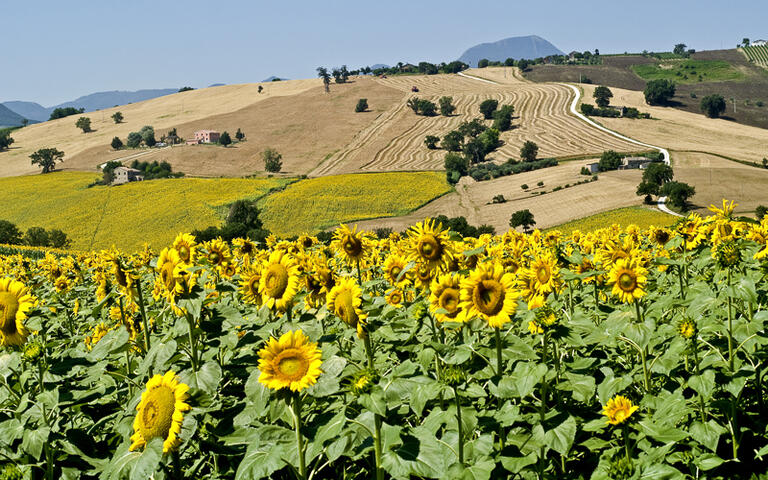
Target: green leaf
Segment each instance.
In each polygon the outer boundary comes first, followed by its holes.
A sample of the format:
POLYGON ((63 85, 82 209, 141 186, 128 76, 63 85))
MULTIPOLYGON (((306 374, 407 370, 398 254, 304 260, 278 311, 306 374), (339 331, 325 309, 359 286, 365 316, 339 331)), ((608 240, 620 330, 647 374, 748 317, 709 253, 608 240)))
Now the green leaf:
POLYGON ((163 452, 163 438, 154 438, 146 445, 142 453, 136 460, 131 470, 130 477, 131 480, 145 480, 152 477, 161 461, 163 452))
POLYGON ((548 447, 563 455, 566 455, 572 446, 576 434, 577 426, 574 417, 570 416, 556 428, 546 431, 545 436, 545 440, 548 447))
POLYGON ((566 372, 565 377, 569 381, 559 384, 557 388, 562 390, 573 391, 573 398, 577 401, 585 403, 590 403, 594 397, 595 389, 596 388, 594 376, 583 375, 566 372))
POLYGON ((162 372, 166 370, 167 362, 177 353, 178 349, 177 342, 171 339, 167 340, 164 339, 160 341, 153 341, 151 348, 138 368, 138 372, 145 375, 149 370, 151 366, 155 372, 162 372))
POLYGON ((342 411, 332 417, 329 421, 318 428, 313 440, 315 442, 322 444, 328 440, 335 439, 341 432, 347 420, 344 412, 342 411))
POLYGON ((688 431, 692 438, 701 445, 714 452, 716 452, 718 447, 720 436, 726 433, 726 429, 718 424, 715 420, 711 420, 705 424, 698 421, 694 422, 689 428, 688 431))
POLYGON ((713 369, 708 369, 699 375, 694 375, 689 378, 688 385, 694 390, 702 396, 704 401, 706 402, 711 398, 715 388, 715 373, 713 369))
POLYGON ((89 361, 94 362, 104 359, 107 355, 121 351, 129 347, 128 343, 130 339, 128 331, 124 328, 118 328, 107 333, 96 345, 89 353, 87 357, 89 361))
POLYGON ((688 437, 687 433, 681 430, 671 426, 661 425, 657 424, 650 420, 644 420, 638 423, 642 428, 639 430, 646 435, 653 438, 658 441, 663 443, 674 442, 678 442, 688 437))
POLYGON ((387 412, 386 403, 383 390, 379 386, 375 386, 368 394, 361 394, 358 398, 358 402, 364 407, 370 411, 386 417, 387 412))
POLYGON ((694 457, 694 462, 701 470, 706 471, 713 469, 721 465, 725 461, 714 454, 704 454, 702 455, 694 457))
POLYGON ((22 443, 22 450, 30 454, 35 459, 40 459, 44 445, 47 441, 50 434, 50 428, 46 427, 41 427, 34 430, 28 429, 24 431, 22 443))
POLYGON ((538 383, 541 381, 548 370, 548 366, 541 364, 536 364, 529 362, 520 362, 516 364, 515 369, 511 376, 514 380, 514 384, 517 390, 517 395, 522 398, 527 396, 532 393, 538 383))
POLYGON ((457 479, 464 480, 489 480, 492 472, 495 467, 495 462, 490 459, 486 458, 484 459, 475 459, 470 463, 468 462, 466 466, 456 463, 452 464, 446 473, 439 478, 449 480, 457 479))
POLYGON ((215 362, 211 361, 204 364, 197 372, 187 371, 183 377, 187 377, 189 382, 188 384, 191 388, 195 388, 204 392, 211 394, 215 393, 218 387, 222 374, 221 367, 215 362))
POLYGON ((247 480, 264 478, 269 476, 283 467, 285 463, 281 456, 281 449, 274 446, 257 444, 250 444, 245 455, 239 465, 235 476, 235 480, 247 480))
POLYGON ((513 457, 501 456, 501 462, 504 468, 514 473, 518 473, 527 467, 534 464, 538 461, 538 457, 535 453, 531 453, 526 456, 518 457, 513 457))

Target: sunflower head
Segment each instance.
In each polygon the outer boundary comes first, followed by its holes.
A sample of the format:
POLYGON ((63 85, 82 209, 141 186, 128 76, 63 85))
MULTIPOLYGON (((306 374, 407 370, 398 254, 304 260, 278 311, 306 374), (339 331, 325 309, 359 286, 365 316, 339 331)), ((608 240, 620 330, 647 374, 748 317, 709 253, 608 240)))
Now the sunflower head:
POLYGON ((197 251, 197 244, 194 236, 184 233, 179 233, 173 243, 172 248, 176 250, 179 255, 180 260, 185 263, 192 264, 194 263, 197 251))
POLYGON ((741 251, 738 244, 732 240, 727 240, 714 245, 712 254, 720 268, 725 269, 738 265, 741 261, 741 251))
POLYGON ((36 299, 30 294, 28 289, 19 281, 9 278, 4 278, 0 280, 0 346, 21 345, 25 342, 29 332, 25 325, 24 321, 27 317, 27 312, 36 304, 36 299))
POLYGON ((402 290, 398 289, 393 289, 385 295, 386 302, 391 305, 397 308, 403 308, 403 294, 402 290))
POLYGON ((355 373, 349 380, 348 389, 354 394, 359 395, 367 392, 371 389, 378 379, 378 375, 374 370, 368 369, 363 369, 355 373))
POLYGON ((23 472, 13 463, 7 463, 0 468, 0 480, 23 480, 24 476, 23 472))
POLYGON ((609 400, 603 408, 603 413, 607 418, 608 423, 614 425, 618 425, 627 421, 630 417, 639 407, 633 404, 630 400, 623 396, 617 395, 609 400))
POLYGON ((361 309, 362 301, 362 291, 354 279, 348 277, 340 279, 334 287, 329 292, 326 299, 329 311, 333 312, 338 317, 350 327, 357 328, 363 324, 368 315, 361 309))
POLYGON ((263 263, 259 285, 259 292, 261 293, 264 304, 270 308, 285 311, 290 305, 290 303, 298 291, 299 279, 299 269, 292 257, 280 250, 275 250, 270 255, 263 263))
POLYGON ((728 202, 728 201, 722 198, 722 208, 718 208, 712 204, 707 208, 712 212, 720 219, 728 219, 732 218, 733 212, 738 205, 733 201, 728 202))
POLYGON ((535 323, 541 328, 547 329, 555 326, 558 322, 558 314, 548 305, 546 304, 536 309, 535 314, 535 323))
POLYGON ((34 363, 43 355, 44 351, 44 345, 38 340, 27 342, 24 346, 23 351, 23 355, 24 359, 32 363, 34 363))
POLYGON ((396 253, 391 253, 384 262, 383 268, 385 277, 392 286, 397 286, 409 282, 409 276, 407 271, 401 278, 401 274, 406 267, 407 263, 408 263, 406 259, 396 253))
POLYGON ((445 365, 442 370, 442 374, 441 379, 446 385, 455 387, 465 382, 467 378, 467 374, 465 370, 459 365, 445 365))
POLYGON ((368 244, 369 240, 363 231, 357 232, 357 226, 350 230, 346 225, 342 224, 334 233, 334 240, 333 245, 336 250, 341 252, 344 258, 350 263, 354 263, 363 260, 368 252, 369 248, 368 244))
POLYGON ((461 307, 461 277, 456 274, 449 273, 440 276, 434 279, 431 286, 431 291, 429 299, 430 303, 430 310, 435 314, 435 318, 440 322, 458 322, 462 323, 469 320, 461 307))
POLYGON ((321 373, 321 352, 316 343, 310 342, 301 330, 285 332, 279 339, 270 338, 265 347, 258 352, 260 373, 259 382, 268 388, 276 390, 287 388, 295 392, 299 392, 316 383, 317 379, 321 373))
POLYGON ((261 264, 257 263, 253 263, 242 270, 241 275, 240 287, 239 291, 243 300, 250 304, 261 305, 262 298, 259 292, 259 286, 261 275, 261 264))
POLYGON ((495 328, 500 327, 511 320, 510 316, 516 312, 519 293, 515 288, 512 275, 504 272, 503 268, 500 263, 490 262, 478 266, 467 278, 461 281, 461 289, 460 294, 461 302, 460 306, 466 313, 469 319, 479 317, 487 321, 490 326, 495 328))
POLYGON ((410 241, 409 254, 409 259, 425 263, 431 269, 438 269, 442 271, 447 271, 450 263, 456 255, 454 246, 449 237, 449 230, 442 230, 442 224, 427 219, 422 222, 413 226, 409 232, 410 241))
POLYGON ((645 296, 646 292, 643 289, 647 281, 647 270, 632 258, 626 258, 617 261, 609 273, 608 281, 613 284, 612 293, 619 297, 620 301, 624 303, 630 303, 645 296))
POLYGON ((696 335, 697 331, 697 327, 695 322, 691 319, 687 318, 683 318, 678 324, 677 329, 681 337, 687 340, 691 339, 696 335))
POLYGON ((170 371, 162 375, 156 375, 149 380, 146 386, 146 390, 142 393, 141 400, 137 407, 137 415, 133 424, 134 433, 131 437, 132 443, 130 447, 131 451, 144 447, 146 443, 155 438, 163 438, 163 453, 167 453, 176 449, 181 443, 179 437, 185 412, 189 411, 191 407, 186 403, 189 387, 180 381, 175 372, 170 371))

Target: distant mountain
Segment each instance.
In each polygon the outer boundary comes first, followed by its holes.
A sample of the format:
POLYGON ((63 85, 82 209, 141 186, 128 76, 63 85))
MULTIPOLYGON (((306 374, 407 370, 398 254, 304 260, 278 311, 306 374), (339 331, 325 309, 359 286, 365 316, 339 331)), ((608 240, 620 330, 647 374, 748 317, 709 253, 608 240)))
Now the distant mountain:
POLYGON ((387 69, 392 68, 388 65, 384 64, 373 64, 375 65, 371 65, 370 67, 372 70, 381 69, 387 69))
POLYGON ((17 126, 21 125, 21 123, 24 117, 12 111, 8 108, 2 104, 0 104, 0 127, 4 127, 17 126))
POLYGON ((41 121, 47 121, 50 117, 51 112, 56 108, 65 107, 84 108, 88 112, 143 101, 178 92, 178 89, 150 89, 134 91, 115 91, 99 92, 84 96, 72 101, 49 107, 45 107, 33 102, 15 101, 3 102, 2 105, 19 115, 30 120, 41 121))
POLYGON ((538 36, 532 35, 533 36, 512 37, 490 43, 485 43, 474 46, 465 51, 461 56, 459 60, 473 67, 477 66, 478 61, 484 58, 493 61, 503 61, 508 58, 512 58, 516 60, 523 59, 532 59, 554 55, 564 55, 563 52, 546 40, 538 36))
POLYGON ((211 87, 225 86, 227 84, 221 83, 215 83, 208 86, 211 87))
POLYGON ((45 121, 49 119, 51 110, 33 102, 15 101, 3 102, 2 105, 3 105, 15 113, 32 121, 45 121))

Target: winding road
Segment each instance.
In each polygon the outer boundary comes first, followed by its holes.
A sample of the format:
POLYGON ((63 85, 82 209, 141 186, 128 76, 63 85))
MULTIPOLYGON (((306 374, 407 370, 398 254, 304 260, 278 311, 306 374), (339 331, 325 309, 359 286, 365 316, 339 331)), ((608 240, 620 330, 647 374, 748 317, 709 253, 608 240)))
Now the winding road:
MULTIPOLYGON (((578 118, 592 126, 604 132, 621 139, 637 145, 657 150, 662 153, 665 164, 671 165, 670 156, 668 150, 661 147, 641 142, 621 134, 602 126, 585 116, 576 109, 581 97, 581 90, 574 85, 563 83, 558 84, 568 87, 574 91, 575 96, 570 106, 570 112, 578 118)), ((679 217, 683 216, 669 209, 666 205, 667 196, 658 198, 657 206, 662 212, 679 217)), ((458 75, 467 78, 491 84, 500 85, 499 83, 489 80, 469 75, 459 72, 458 75)))

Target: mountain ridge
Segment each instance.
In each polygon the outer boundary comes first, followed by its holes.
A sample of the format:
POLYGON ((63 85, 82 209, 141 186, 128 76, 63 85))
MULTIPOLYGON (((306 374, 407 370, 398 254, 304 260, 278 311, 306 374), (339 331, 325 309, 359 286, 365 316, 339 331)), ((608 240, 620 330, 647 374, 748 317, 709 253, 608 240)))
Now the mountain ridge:
POLYGON ((482 43, 469 48, 458 59, 472 67, 476 67, 479 60, 483 59, 487 59, 491 61, 503 61, 508 58, 512 58, 516 60, 523 59, 532 59, 554 55, 564 55, 564 53, 552 44, 543 38, 536 35, 510 37, 493 42, 482 43))

